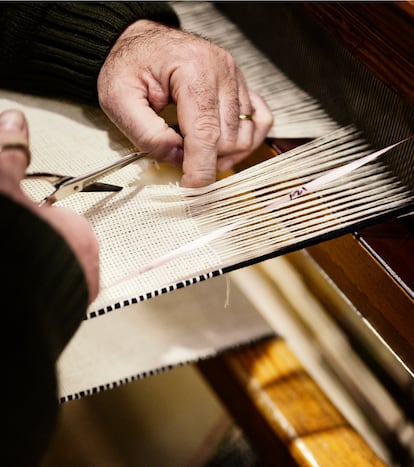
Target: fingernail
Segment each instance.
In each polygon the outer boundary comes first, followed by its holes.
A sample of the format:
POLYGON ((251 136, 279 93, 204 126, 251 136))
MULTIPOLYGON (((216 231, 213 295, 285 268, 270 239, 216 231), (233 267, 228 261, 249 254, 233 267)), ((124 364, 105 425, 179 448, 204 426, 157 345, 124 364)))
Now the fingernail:
POLYGON ((14 110, 8 110, 0 114, 0 129, 7 131, 23 131, 25 127, 25 122, 23 114, 21 112, 14 110))

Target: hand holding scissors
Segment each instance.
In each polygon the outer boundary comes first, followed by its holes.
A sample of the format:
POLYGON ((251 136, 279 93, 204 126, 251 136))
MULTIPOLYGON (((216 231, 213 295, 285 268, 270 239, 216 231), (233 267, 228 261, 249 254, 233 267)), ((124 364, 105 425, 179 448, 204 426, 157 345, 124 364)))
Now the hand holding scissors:
POLYGON ((52 184, 55 188, 53 192, 42 200, 39 204, 41 206, 46 204, 51 205, 67 197, 79 192, 114 192, 122 190, 122 187, 96 181, 148 155, 147 153, 136 152, 126 156, 116 161, 79 176, 70 176, 44 172, 40 172, 26 173, 25 179, 42 179, 47 181, 52 184))
MULTIPOLYGON (((29 198, 21 188, 21 181, 25 176, 25 171, 30 162, 29 131, 26 119, 20 111, 14 110, 9 110, 0 113, 0 194, 28 210, 36 217, 45 222, 62 236, 75 255, 84 273, 88 287, 90 303, 97 296, 99 289, 99 244, 88 222, 85 218, 66 208, 51 206, 52 200, 41 208, 29 198)), ((27 231, 30 236, 31 226, 29 222, 19 228, 27 231)), ((33 239, 41 244, 42 238, 33 239)), ((26 252, 30 261, 30 250, 26 252)), ((2 246, 7 249, 7 244, 2 246)), ((18 214, 15 221, 19 219, 18 214)))

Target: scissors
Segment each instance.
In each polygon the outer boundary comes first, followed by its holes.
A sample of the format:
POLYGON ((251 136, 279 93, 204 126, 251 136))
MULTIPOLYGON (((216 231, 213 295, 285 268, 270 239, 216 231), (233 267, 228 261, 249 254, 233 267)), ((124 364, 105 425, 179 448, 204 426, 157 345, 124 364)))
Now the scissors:
POLYGON ((25 176, 26 179, 39 179, 46 180, 55 187, 54 191, 40 202, 38 206, 47 205, 51 205, 67 197, 79 192, 114 192, 122 190, 122 186, 113 185, 96 181, 101 178, 115 172, 124 167, 148 155, 147 153, 138 152, 127 155, 116 161, 97 169, 77 177, 45 172, 39 172, 27 173, 25 176))

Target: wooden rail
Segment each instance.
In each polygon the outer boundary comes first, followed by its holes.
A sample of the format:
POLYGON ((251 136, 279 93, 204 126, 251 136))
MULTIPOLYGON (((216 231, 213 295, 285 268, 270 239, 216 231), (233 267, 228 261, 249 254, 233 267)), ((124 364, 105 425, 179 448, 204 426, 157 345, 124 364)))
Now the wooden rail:
POLYGON ((250 440, 256 451, 267 466, 331 466, 385 466, 383 462, 336 408, 303 367, 283 339, 275 338, 245 348, 232 351, 216 358, 199 363, 198 368, 209 383, 215 390, 231 414, 250 440))

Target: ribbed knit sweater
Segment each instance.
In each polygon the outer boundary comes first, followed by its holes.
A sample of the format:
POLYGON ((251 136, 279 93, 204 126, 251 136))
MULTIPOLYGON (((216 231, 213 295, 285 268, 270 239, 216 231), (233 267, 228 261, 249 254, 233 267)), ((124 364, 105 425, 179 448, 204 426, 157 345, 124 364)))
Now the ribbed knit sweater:
MULTIPOLYGON (((5 369, 4 382, 6 394, 3 404, 6 434, 3 438, 2 466, 37 466, 45 451, 56 423, 58 407, 55 366, 58 357, 77 329, 87 308, 88 291, 83 273, 73 253, 62 237, 46 223, 18 204, 0 194, 0 243, 3 249, 1 256, 3 283, 1 291, 3 317, 2 326, 3 359, 5 369)), ((0 87, 29 93, 67 98, 93 104, 97 103, 96 81, 101 67, 113 44, 126 27, 139 19, 150 19, 173 26, 178 26, 178 19, 166 2, 1 2, 0 7, 0 87)))
POLYGON ((76 331, 84 315, 88 301, 88 291, 84 275, 73 253, 61 236, 45 222, 23 206, 0 194, 1 227, 0 232, 2 283, 1 289, 2 333, 1 340, 3 369, 3 411, 6 428, 2 445, 2 466, 35 466, 47 447, 56 422, 58 407, 55 368, 55 363, 59 355, 76 331))
POLYGON ((0 2, 0 87, 36 94, 65 97, 91 103, 97 103, 96 83, 99 72, 111 48, 121 33, 131 24, 139 19, 149 19, 176 27, 180 25, 177 17, 167 2, 60 2, 0 2))

